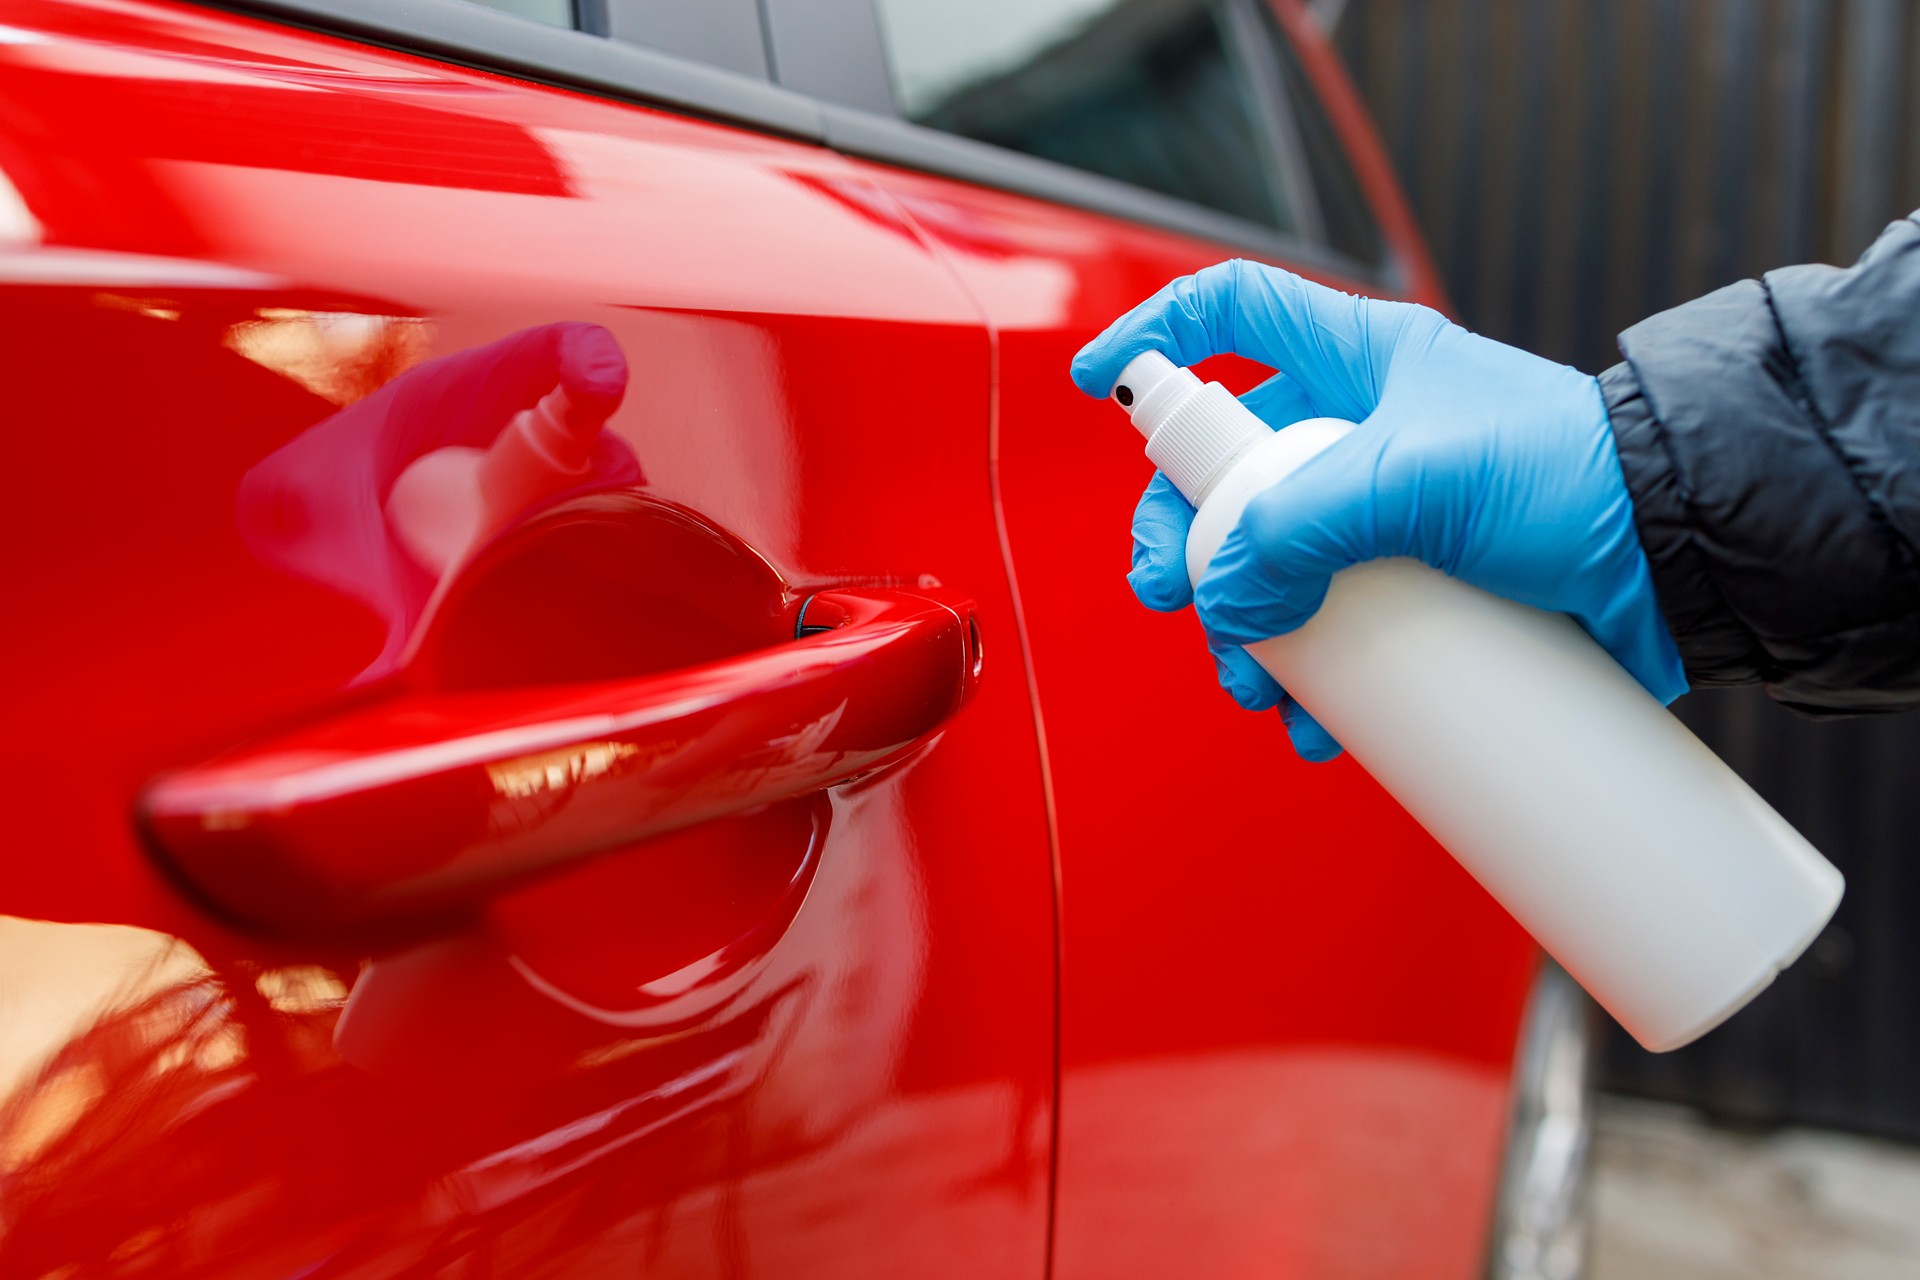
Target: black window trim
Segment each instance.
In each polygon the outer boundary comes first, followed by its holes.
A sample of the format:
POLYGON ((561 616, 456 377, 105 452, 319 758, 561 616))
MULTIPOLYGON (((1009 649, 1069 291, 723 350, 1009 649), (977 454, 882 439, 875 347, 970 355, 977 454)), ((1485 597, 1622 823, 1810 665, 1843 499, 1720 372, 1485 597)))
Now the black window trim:
POLYGON ((1257 256, 1323 270, 1344 279, 1399 292, 1406 284, 1407 270, 1390 246, 1378 267, 1358 262, 1330 247, 1181 199, 863 109, 824 102, 758 79, 579 31, 554 28, 462 0, 197 0, 204 5, 531 81, 647 105, 826 146, 850 156, 1005 190, 1203 239, 1257 256))

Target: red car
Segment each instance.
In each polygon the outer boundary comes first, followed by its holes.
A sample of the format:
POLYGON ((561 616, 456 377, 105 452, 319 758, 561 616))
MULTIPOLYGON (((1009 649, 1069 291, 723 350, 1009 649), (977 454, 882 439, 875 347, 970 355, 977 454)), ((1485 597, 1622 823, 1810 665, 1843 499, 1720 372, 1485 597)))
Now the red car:
MULTIPOLYGON (((0 355, 12 461, 5 469, 7 778, 14 817, 0 897, 0 1277, 679 1276, 1142 1279, 1569 1276, 1577 1270, 1582 1014, 1515 926, 1354 764, 1296 761, 1275 717, 1243 714, 1219 691, 1192 618, 1143 611, 1125 585, 1127 517, 1149 469, 1122 414, 1073 390, 1069 356, 1107 321, 1175 275, 1241 253, 1348 287, 1438 301, 1433 277, 1348 85, 1292 0, 501 0, 0 0, 0 355)), ((1244 390, 1264 371, 1222 359, 1207 371, 1244 390)))

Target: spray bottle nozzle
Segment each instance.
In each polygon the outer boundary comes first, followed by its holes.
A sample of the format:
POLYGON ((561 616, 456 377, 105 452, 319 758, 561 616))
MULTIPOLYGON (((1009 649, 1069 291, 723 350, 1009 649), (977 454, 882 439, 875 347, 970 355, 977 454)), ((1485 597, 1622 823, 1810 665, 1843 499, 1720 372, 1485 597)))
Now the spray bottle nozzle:
POLYGON ((1149 350, 1135 357, 1124 367, 1110 395, 1115 402, 1129 411, 1136 426, 1143 436, 1150 436, 1176 404, 1202 385, 1192 373, 1175 364, 1161 352, 1149 350))
POLYGON ((1231 460, 1271 433, 1216 383, 1205 383, 1158 351, 1145 351, 1126 364, 1109 395, 1128 412, 1133 425, 1146 440, 1146 455, 1191 502, 1199 503, 1231 460))

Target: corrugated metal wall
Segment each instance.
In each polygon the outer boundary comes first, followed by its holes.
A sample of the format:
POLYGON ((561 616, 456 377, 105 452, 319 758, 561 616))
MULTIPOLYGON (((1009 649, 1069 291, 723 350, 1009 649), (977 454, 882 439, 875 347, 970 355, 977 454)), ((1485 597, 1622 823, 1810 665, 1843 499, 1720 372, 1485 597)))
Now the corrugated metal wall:
MULTIPOLYGON (((1770 267, 1804 261, 1850 262, 1886 222, 1920 206, 1920 3, 1915 0, 1350 0, 1320 5, 1394 157, 1462 320, 1476 330, 1595 372, 1617 360, 1612 336, 1643 316, 1770 267)), ((1681 714, 1849 875, 1849 894, 1834 925, 1805 960, 1731 1023, 1691 1049, 1656 1059, 1619 1036, 1607 1052, 1612 1087, 1693 1102, 1739 1123, 1812 1122, 1920 1139, 1920 716, 1812 723, 1783 712, 1754 691, 1689 695, 1681 714)))

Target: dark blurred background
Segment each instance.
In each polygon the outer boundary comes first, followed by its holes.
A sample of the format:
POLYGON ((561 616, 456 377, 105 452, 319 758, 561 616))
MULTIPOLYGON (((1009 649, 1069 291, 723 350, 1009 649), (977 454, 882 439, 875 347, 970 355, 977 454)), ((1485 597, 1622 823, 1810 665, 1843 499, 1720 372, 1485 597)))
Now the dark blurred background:
MULTIPOLYGON (((1851 263, 1887 222, 1920 206, 1920 2, 1900 0, 1324 0, 1316 5, 1381 129, 1463 324, 1596 374, 1618 359, 1613 335, 1642 317, 1746 276, 1795 262, 1851 263)), ((1812 722, 1783 711, 1756 689, 1689 694, 1676 709, 1704 738, 1844 871, 1850 888, 1835 920, 1800 963, 1725 1027, 1677 1054, 1649 1056, 1616 1030, 1605 1051, 1604 1083, 1612 1090, 1690 1103, 1725 1122, 1757 1127, 1801 1122, 1920 1140, 1920 716, 1812 722)))

